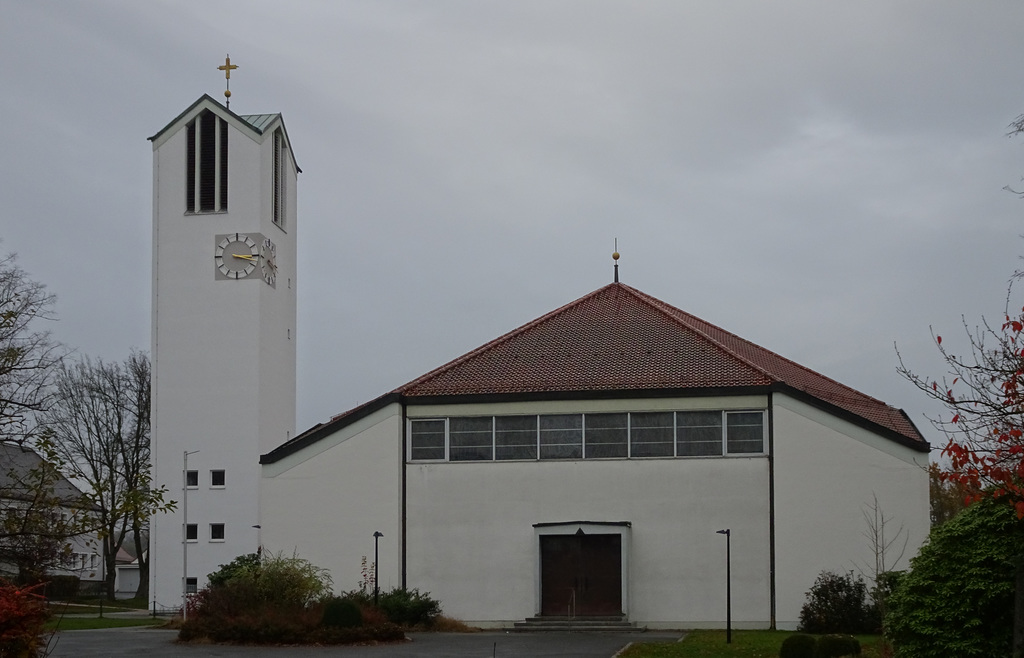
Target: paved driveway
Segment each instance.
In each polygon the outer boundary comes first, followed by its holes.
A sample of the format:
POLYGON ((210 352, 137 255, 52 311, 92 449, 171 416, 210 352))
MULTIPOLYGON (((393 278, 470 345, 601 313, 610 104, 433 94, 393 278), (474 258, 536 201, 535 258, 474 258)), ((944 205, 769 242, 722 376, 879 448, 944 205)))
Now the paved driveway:
POLYGON ((487 632, 466 634, 430 633, 410 633, 411 642, 395 645, 364 647, 269 647, 175 644, 176 631, 158 630, 143 628, 118 629, 62 632, 55 636, 56 646, 50 655, 56 658, 97 658, 104 657, 161 658, 196 658, 234 656, 321 658, 347 657, 404 658, 418 657, 439 658, 534 658, 610 658, 631 642, 674 642, 680 638, 680 633, 665 632, 592 634, 588 633, 521 633, 487 632))

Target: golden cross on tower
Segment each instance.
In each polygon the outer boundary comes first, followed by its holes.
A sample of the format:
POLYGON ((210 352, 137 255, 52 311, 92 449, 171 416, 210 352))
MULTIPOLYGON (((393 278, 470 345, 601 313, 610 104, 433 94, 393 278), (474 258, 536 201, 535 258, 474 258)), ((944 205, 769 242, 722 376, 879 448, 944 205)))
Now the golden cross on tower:
POLYGON ((231 95, 230 88, 230 76, 231 70, 239 68, 237 65, 231 65, 230 55, 226 55, 225 64, 217 67, 218 69, 225 72, 226 84, 226 89, 224 93, 227 105, 229 108, 231 95))

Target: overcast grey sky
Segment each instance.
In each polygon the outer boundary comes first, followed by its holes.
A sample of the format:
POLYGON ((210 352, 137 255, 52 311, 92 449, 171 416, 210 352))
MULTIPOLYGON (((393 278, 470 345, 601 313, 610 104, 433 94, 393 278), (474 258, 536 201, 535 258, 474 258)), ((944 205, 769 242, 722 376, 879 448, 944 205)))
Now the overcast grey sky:
POLYGON ((940 374, 929 326, 951 341, 962 335, 959 317, 1001 316, 1009 275, 1020 265, 1023 201, 1002 188, 1024 185, 1024 139, 1007 139, 1007 125, 1024 111, 1024 3, 941 0, 844 2, 422 1, 109 1, 0 0, 0 250, 18 252, 20 265, 58 296, 55 336, 85 354, 120 360, 133 347, 149 348, 151 273, 151 136, 204 93, 222 99, 224 55, 232 57, 232 109, 240 114, 283 112, 299 166, 298 431, 375 397, 517 326, 612 281, 612 240, 618 237, 622 281, 908 412, 933 444, 941 441, 921 415, 933 410, 896 372, 895 345, 922 372, 940 374))

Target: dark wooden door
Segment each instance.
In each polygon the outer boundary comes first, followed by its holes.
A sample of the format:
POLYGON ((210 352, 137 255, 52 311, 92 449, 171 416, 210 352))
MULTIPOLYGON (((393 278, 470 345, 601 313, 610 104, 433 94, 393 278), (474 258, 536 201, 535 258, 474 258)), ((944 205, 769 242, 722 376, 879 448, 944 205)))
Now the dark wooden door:
POLYGON ((621 614, 621 535, 596 534, 586 535, 581 533, 573 535, 544 535, 540 536, 541 562, 541 615, 564 616, 573 613, 577 616, 600 616, 621 614))

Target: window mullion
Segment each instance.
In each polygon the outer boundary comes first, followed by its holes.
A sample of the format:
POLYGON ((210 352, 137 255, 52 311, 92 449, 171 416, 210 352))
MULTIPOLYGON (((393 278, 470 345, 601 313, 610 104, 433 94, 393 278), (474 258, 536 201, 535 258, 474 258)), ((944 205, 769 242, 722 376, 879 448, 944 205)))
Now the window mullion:
POLYGON ((728 413, 723 410, 722 412, 722 419, 721 423, 722 433, 721 456, 728 456, 728 450, 727 444, 728 434, 728 413))
POLYGON ((194 191, 195 205, 194 212, 201 212, 202 208, 201 193, 201 185, 202 175, 201 166, 202 134, 203 130, 202 127, 201 114, 195 120, 194 160, 193 164, 194 172, 194 191))
POLYGON ((586 460, 586 451, 587 447, 586 434, 586 414, 581 414, 581 458, 586 460))
POLYGON ((672 412, 672 421, 673 443, 673 457, 679 457, 678 442, 678 412, 672 412))
POLYGON ((626 413, 626 458, 629 459, 633 458, 633 413, 626 413))
POLYGON ((541 415, 539 412, 535 417, 537 420, 537 459, 540 460, 541 458, 541 415))
POLYGON ((221 203, 221 180, 220 176, 221 156, 221 142, 220 138, 221 126, 221 122, 218 118, 213 121, 214 129, 214 163, 213 161, 214 173, 213 181, 214 189, 214 211, 221 211, 221 203))

